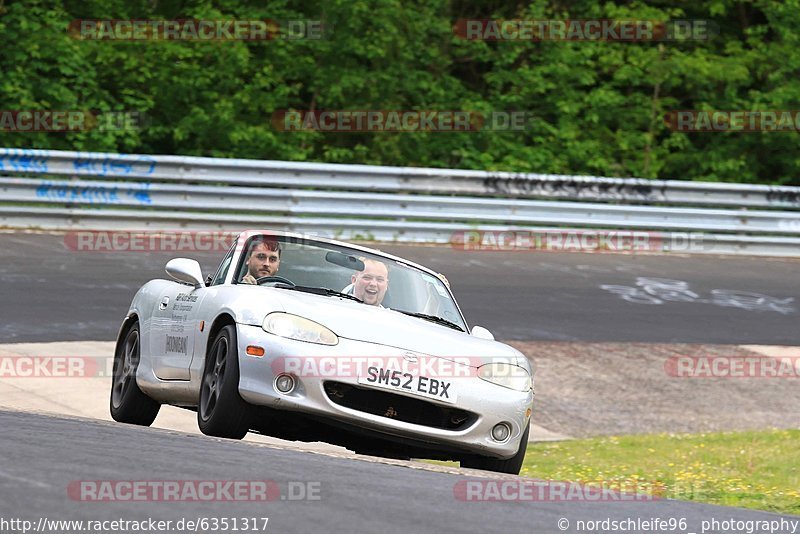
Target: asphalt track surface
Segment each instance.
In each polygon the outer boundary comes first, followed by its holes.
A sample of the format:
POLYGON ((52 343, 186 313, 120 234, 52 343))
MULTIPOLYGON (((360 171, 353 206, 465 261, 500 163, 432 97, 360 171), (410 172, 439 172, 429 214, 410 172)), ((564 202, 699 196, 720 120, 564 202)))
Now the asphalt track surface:
MULTIPOLYGON (((763 512, 663 500, 653 501, 575 502, 466 502, 455 497, 454 486, 467 480, 487 480, 469 476, 469 472, 454 474, 270 448, 253 444, 89 420, 0 412, 0 497, 0 518, 31 520, 35 526, 40 518, 67 520, 171 520, 207 518, 268 517, 267 529, 258 532, 451 533, 538 532, 576 532, 577 521, 643 519, 686 520, 687 529, 671 530, 676 533, 699 532, 702 520, 781 520, 781 516, 763 512), (77 481, 181 481, 185 480, 226 481, 268 480, 277 483, 282 495, 268 502, 180 502, 148 501, 87 502, 67 489, 77 481), (313 488, 315 500, 290 500, 288 486, 313 488), (558 529, 558 521, 564 517, 570 524, 566 530, 558 529)), ((655 530, 630 529, 626 532, 650 532, 655 530)))
MULTIPOLYGON (((781 516, 760 512, 665 500, 650 502, 462 502, 454 496, 455 485, 487 473, 419 469, 419 464, 364 461, 90 420, 0 411, 0 519, 171 520, 206 518, 270 517, 266 532, 575 532, 578 520, 686 519, 687 529, 669 532, 700 532, 701 520, 777 520, 781 516), (289 484, 310 484, 319 489, 319 500, 277 500, 265 503, 239 502, 83 502, 69 497, 70 482, 84 480, 160 480, 275 481, 286 497, 289 484), (570 522, 566 531, 557 527, 561 518, 570 522)), ((489 327, 499 339, 593 341, 756 343, 800 345, 797 310, 800 299, 800 261, 730 258, 598 255, 567 253, 472 253, 437 247, 388 246, 383 248, 446 273, 469 322, 489 327), (664 299, 658 305, 630 302, 600 287, 605 284, 635 287, 642 276, 684 281, 694 296, 688 301, 664 299), (717 305, 708 297, 715 288, 753 292, 773 297, 770 306, 748 304, 749 309, 717 305)), ((165 277, 162 266, 176 254, 74 252, 65 247, 63 235, 0 234, 0 342, 111 340, 135 291, 150 278, 165 277)), ((214 271, 222 253, 180 254, 198 259, 206 272, 214 271)), ((649 532, 653 530, 627 528, 627 532, 649 532)), ((70 532, 50 529, 47 534, 70 532)))
MULTIPOLYGON (((386 250, 446 273, 469 324, 486 326, 500 340, 593 341, 800 345, 800 260, 739 257, 659 256, 541 252, 467 252, 446 247, 382 246, 386 250), (644 278, 668 279, 685 284, 686 291, 645 303, 630 301, 600 286, 625 286, 641 294, 644 278), (742 308, 712 297, 714 290, 746 292, 742 308), (752 292, 768 297, 767 301, 753 302, 752 292)), ((137 289, 151 278, 166 278, 164 263, 178 254, 166 252, 77 252, 66 247, 64 237, 59 235, 0 233, 0 343, 59 341, 113 340, 125 311, 137 289)), ((199 260, 205 273, 214 272, 223 252, 182 254, 199 260)))

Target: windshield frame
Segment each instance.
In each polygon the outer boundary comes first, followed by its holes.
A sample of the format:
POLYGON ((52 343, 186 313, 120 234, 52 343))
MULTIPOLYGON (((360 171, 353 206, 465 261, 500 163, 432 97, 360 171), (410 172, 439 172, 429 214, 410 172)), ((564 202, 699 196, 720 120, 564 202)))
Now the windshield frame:
POLYGON ((450 287, 437 272, 414 262, 379 250, 350 243, 307 234, 269 230, 251 230, 240 233, 235 242, 236 251, 226 274, 224 285, 241 285, 235 280, 236 274, 242 270, 252 240, 261 237, 272 238, 281 242, 287 241, 304 243, 334 250, 346 251, 350 254, 359 254, 364 253, 377 256, 410 269, 419 271, 436 279, 446 291, 455 308, 467 334, 472 331, 450 287))

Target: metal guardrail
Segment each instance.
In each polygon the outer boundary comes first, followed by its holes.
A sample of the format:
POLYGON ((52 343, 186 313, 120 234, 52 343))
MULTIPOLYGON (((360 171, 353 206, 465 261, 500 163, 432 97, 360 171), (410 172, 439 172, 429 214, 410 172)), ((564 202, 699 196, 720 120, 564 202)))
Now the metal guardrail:
POLYGON ((56 175, 147 179, 151 182, 211 183, 243 186, 313 188, 348 190, 446 194, 604 201, 644 204, 673 204, 800 209, 800 191, 798 187, 597 177, 422 168, 391 167, 173 156, 132 155, 0 148, 0 172, 46 173, 56 175))
POLYGON ((495 231, 560 227, 703 232, 712 252, 800 256, 800 210, 800 193, 800 187, 792 187, 511 173, 169 156, 128 155, 0 148, 0 225, 17 228, 173 229, 177 228, 218 229, 271 226, 348 238, 368 238, 384 241, 447 242, 454 232, 476 229, 495 231))

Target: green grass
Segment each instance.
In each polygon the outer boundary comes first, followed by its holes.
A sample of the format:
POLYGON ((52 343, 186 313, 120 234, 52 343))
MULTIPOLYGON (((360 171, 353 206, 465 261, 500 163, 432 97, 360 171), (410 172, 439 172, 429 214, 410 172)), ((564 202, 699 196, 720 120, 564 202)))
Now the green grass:
POLYGON ((696 434, 663 434, 620 436, 555 442, 534 443, 529 445, 521 476, 539 479, 597 483, 619 488, 654 488, 654 494, 669 498, 757 509, 800 515, 800 430, 771 430, 755 432, 735 432, 696 434))

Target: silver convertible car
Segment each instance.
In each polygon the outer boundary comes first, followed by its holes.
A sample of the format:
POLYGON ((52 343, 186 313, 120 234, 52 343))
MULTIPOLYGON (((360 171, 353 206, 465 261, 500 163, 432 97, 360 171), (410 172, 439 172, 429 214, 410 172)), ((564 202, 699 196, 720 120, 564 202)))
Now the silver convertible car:
POLYGON ((180 258, 167 262, 166 271, 174 280, 152 280, 139 289, 121 326, 116 346, 110 408, 115 421, 150 426, 163 403, 195 410, 200 430, 207 435, 239 439, 251 431, 288 440, 323 441, 343 446, 359 453, 398 458, 425 458, 460 461, 463 467, 518 474, 526 451, 534 393, 531 365, 522 353, 498 341, 482 326, 469 328, 443 275, 407 260, 375 250, 338 241, 284 232, 263 231, 240 234, 215 273, 204 280, 198 261, 180 258))

